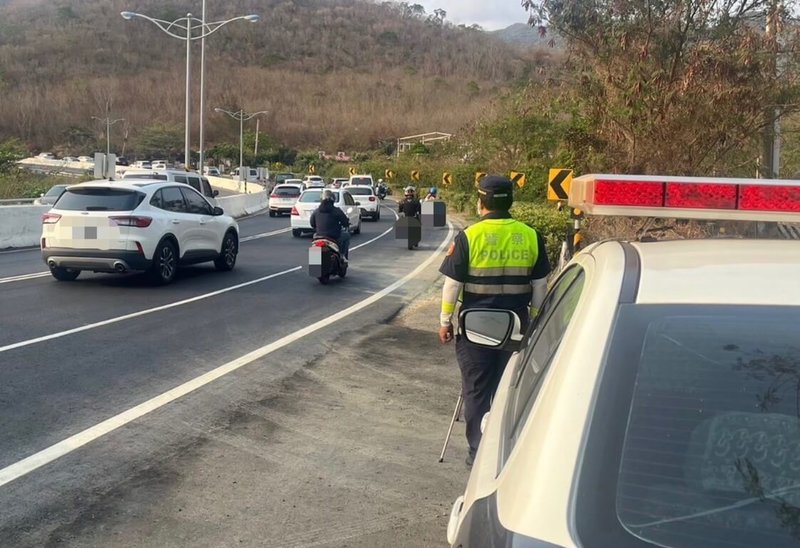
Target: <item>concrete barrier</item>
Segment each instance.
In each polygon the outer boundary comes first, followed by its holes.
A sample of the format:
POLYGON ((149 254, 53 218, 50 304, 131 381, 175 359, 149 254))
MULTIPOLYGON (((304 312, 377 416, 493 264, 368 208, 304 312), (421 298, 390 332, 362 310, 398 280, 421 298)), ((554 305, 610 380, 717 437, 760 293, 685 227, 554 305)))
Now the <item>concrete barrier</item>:
POLYGON ((0 249, 16 247, 28 247, 38 245, 42 230, 41 216, 50 209, 50 206, 17 205, 19 206, 0 206, 0 249))
MULTIPOLYGON (((12 206, 0 206, 0 249, 38 246, 42 231, 41 216, 49 210, 50 206, 16 205, 12 206)), ((264 190, 253 194, 218 197, 217 202, 226 214, 237 218, 256 213, 268 207, 268 195, 264 190)))
POLYGON ((233 196, 217 197, 217 204, 224 210, 225 214, 230 215, 237 218, 256 213, 268 207, 268 194, 264 191, 251 194, 242 194, 233 196))
MULTIPOLYGON (((236 179, 213 176, 206 176, 212 186, 240 193, 244 193, 244 183, 242 182, 240 187, 240 182, 236 179)), ((256 194, 265 191, 265 188, 262 184, 253 182, 247 182, 247 194, 256 194)))

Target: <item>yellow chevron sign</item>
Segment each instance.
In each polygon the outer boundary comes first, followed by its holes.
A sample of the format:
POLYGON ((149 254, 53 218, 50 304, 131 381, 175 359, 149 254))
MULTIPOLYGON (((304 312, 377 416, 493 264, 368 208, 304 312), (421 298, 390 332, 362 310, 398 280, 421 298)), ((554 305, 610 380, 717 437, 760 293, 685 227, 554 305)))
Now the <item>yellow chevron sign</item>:
POLYGON ((396 172, 392 170, 388 169, 386 170, 385 171, 385 178, 390 179, 394 179, 396 176, 396 172))
POLYGON ((315 174, 316 170, 315 166, 316 165, 312 164, 308 166, 308 173, 311 174, 315 174))
POLYGON ((350 166, 349 171, 350 176, 353 176, 357 174, 357 172, 356 167, 351 167, 350 166))
POLYGON ((483 172, 476 172, 475 175, 475 185, 478 186, 481 180, 482 179, 487 176, 487 173, 483 172))
POLYGON ((442 184, 445 185, 451 185, 453 182, 453 175, 448 172, 444 172, 442 178, 442 184))
POLYGON ((524 172, 510 171, 510 178, 519 188, 523 188, 526 183, 526 176, 524 172))
POLYGON ((420 181, 420 173, 418 170, 414 170, 412 171, 411 172, 411 178, 415 181, 420 181))

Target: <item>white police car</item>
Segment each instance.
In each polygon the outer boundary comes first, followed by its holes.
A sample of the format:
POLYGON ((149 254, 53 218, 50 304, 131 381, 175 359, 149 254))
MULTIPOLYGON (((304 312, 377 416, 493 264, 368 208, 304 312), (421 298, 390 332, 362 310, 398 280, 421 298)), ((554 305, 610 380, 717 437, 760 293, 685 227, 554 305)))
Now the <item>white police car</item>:
MULTIPOLYGON (((447 538, 454 547, 527 547, 576 546, 620 548, 646 546, 693 547, 797 546, 800 542, 800 241, 732 240, 641 242, 608 241, 594 244, 575 257, 556 279, 536 321, 523 334, 512 312, 470 310, 462 315, 461 330, 467 339, 483 345, 518 349, 507 366, 486 421, 484 434, 464 495, 453 505, 447 538)), ((589 214, 798 222, 800 218, 800 181, 590 175, 573 180, 569 203, 589 214)))

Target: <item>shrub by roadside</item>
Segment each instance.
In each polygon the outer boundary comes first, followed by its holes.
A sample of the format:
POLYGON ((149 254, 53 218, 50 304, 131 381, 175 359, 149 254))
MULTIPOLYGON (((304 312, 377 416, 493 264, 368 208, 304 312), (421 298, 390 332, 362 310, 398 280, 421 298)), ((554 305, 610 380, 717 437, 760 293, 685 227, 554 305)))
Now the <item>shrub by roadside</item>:
POLYGON ((93 179, 89 177, 80 178, 51 175, 44 175, 34 174, 20 170, 16 170, 11 172, 0 175, 0 199, 29 198, 38 198, 41 194, 45 193, 53 186, 59 184, 75 184, 93 179))

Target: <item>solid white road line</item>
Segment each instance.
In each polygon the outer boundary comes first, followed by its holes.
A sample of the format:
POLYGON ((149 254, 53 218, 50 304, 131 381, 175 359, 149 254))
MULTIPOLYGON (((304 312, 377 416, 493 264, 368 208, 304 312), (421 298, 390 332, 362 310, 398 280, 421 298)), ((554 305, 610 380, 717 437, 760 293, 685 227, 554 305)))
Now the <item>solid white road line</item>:
MULTIPOLYGON (((97 322, 55 333, 17 342, 0 347, 0 353, 60 338, 66 336, 128 320, 199 301, 265 281, 283 275, 300 270, 304 267, 302 265, 296 267, 245 282, 179 301, 97 322)), ((357 249, 373 242, 387 234, 392 230, 391 228, 378 236, 353 248, 357 249)))
POLYGON ((0 347, 0 353, 27 346, 55 339, 85 331, 162 311, 205 299, 256 284, 303 268, 299 266, 279 272, 215 291, 164 305, 116 317, 64 331, 27 340, 0 347))
POLYGON ((243 237, 240 238, 240 243, 246 242, 267 237, 283 233, 289 232, 291 230, 291 226, 286 228, 280 229, 269 232, 243 237))
POLYGON ((4 278, 0 278, 0 284, 13 283, 11 282, 21 281, 39 278, 51 275, 49 272, 39 272, 37 273, 33 273, 14 276, 4 278))
POLYGON ((325 319, 321 320, 267 345, 261 347, 123 412, 101 422, 0 470, 0 487, 60 458, 101 437, 238 369, 270 354, 306 336, 335 323, 367 307, 401 287, 420 273, 437 258, 449 243, 453 236, 453 225, 448 223, 449 229, 448 236, 437 249, 423 262, 408 274, 377 293, 325 319))

